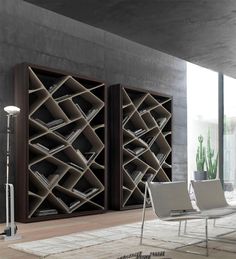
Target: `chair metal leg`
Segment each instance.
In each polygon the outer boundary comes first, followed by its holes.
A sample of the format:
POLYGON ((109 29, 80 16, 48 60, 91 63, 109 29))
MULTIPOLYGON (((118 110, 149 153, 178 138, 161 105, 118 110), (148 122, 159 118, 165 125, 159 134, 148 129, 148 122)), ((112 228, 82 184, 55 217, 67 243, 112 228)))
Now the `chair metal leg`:
POLYGON ((180 219, 179 223, 178 234, 179 237, 181 232, 181 227, 182 221, 180 219))
POLYGON ((185 220, 184 230, 184 234, 188 233, 187 232, 187 220, 185 220))
POLYGON ((142 245, 143 234, 144 226, 145 217, 146 207, 147 193, 147 189, 148 187, 146 182, 145 187, 144 199, 143 206, 142 219, 141 232, 140 241, 140 245, 142 245))
POLYGON ((208 239, 208 220, 206 217, 205 222, 205 231, 206 245, 206 256, 210 255, 209 254, 208 239))

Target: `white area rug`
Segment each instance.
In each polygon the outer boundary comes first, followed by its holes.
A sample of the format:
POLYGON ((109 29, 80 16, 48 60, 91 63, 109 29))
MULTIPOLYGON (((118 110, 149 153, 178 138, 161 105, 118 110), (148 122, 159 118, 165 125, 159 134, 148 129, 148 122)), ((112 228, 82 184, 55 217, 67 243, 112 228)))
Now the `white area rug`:
MULTIPOLYGON (((28 253, 36 255, 42 258, 49 258, 53 259, 58 258, 81 258, 85 259, 102 258, 117 258, 132 253, 140 251, 147 252, 146 253, 168 249, 173 249, 185 244, 199 241, 199 237, 204 235, 204 220, 197 220, 189 221, 187 230, 189 234, 197 234, 196 238, 190 238, 185 236, 177 237, 178 227, 178 223, 168 223, 158 220, 154 220, 145 222, 143 244, 149 244, 149 246, 140 246, 139 243, 140 229, 141 223, 136 223, 113 227, 100 230, 77 233, 58 237, 41 240, 10 245, 9 247, 28 253), (155 248, 150 246, 151 245, 155 246, 155 248)), ((236 245, 210 241, 209 245, 211 249, 209 258, 222 258, 223 255, 226 258, 236 258, 236 245), (222 251, 228 254, 222 254, 222 251)), ((216 225, 221 225, 223 224, 229 227, 236 227, 236 216, 218 220, 216 225)), ((225 233, 229 231, 229 229, 221 228, 220 227, 214 228, 211 221, 210 223, 209 230, 209 236, 213 237, 219 234, 225 233)), ((236 238, 236 233, 226 236, 229 238, 236 238)), ((190 258, 182 255, 182 252, 180 257, 171 257, 174 258, 190 258)), ((200 246, 201 253, 205 250, 200 246)), ((193 258, 199 258, 199 256, 190 256, 193 258)), ((167 254, 174 254, 171 252, 167 252, 167 254)), ((201 246, 205 246, 203 242, 201 246)))

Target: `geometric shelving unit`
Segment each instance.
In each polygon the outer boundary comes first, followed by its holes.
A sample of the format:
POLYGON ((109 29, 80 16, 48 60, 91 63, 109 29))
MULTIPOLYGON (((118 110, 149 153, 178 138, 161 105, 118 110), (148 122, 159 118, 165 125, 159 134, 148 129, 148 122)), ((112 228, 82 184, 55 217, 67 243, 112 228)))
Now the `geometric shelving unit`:
POLYGON ((172 133, 171 129, 172 103, 171 97, 151 92, 146 92, 136 88, 125 87, 120 85, 114 85, 109 88, 109 110, 111 111, 109 119, 110 150, 109 169, 110 172, 109 177, 110 186, 109 195, 111 208, 119 210, 136 208, 140 208, 143 204, 145 185, 145 181, 162 182, 171 181, 172 169, 172 156, 171 139, 172 133))
POLYGON ((15 73, 16 105, 21 108, 21 112, 17 118, 16 127, 16 143, 17 175, 16 187, 17 207, 16 212, 18 221, 27 222, 75 216, 102 212, 106 210, 107 177, 106 172, 106 96, 104 83, 84 78, 64 72, 40 67, 33 65, 23 64, 16 67, 15 73))

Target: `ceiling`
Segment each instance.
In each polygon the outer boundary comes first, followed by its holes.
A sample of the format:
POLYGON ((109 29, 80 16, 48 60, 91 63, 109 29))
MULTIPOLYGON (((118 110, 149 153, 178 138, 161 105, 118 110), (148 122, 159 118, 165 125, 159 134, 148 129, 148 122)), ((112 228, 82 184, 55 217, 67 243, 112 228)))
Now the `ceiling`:
POLYGON ((91 25, 119 35, 123 37, 183 59, 229 75, 236 78, 236 0, 130 0, 56 0, 26 0, 26 1, 53 11, 91 25))

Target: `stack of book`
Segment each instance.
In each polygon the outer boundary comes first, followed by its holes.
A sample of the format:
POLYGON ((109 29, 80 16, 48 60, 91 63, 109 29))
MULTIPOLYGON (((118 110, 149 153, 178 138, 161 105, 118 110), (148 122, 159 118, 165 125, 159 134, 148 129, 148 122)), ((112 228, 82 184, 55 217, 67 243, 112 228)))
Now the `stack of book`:
POLYGON ((37 215, 35 216, 42 216, 53 215, 58 214, 58 211, 55 209, 39 209, 41 210, 37 210, 35 214, 37 215))
POLYGON ((97 192, 98 192, 99 188, 94 187, 90 187, 92 188, 89 188, 86 190, 82 192, 77 189, 73 188, 72 191, 77 194, 84 198, 88 198, 97 192))

